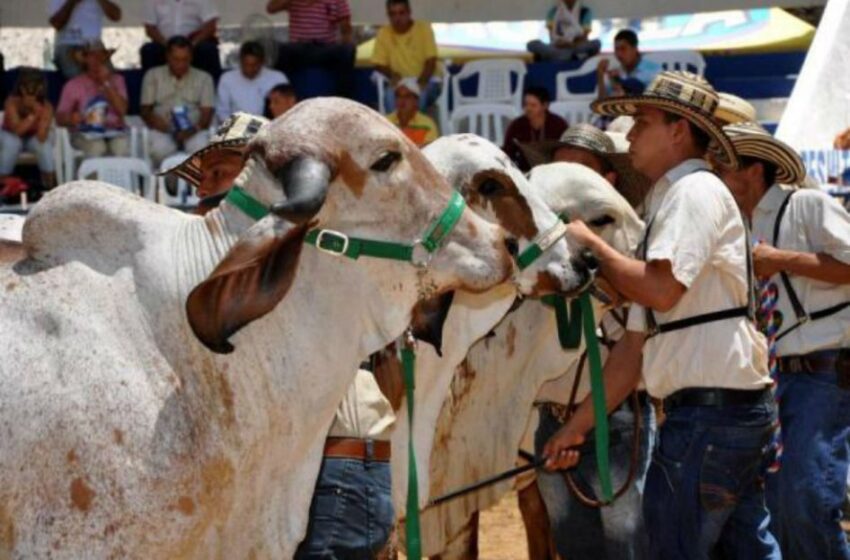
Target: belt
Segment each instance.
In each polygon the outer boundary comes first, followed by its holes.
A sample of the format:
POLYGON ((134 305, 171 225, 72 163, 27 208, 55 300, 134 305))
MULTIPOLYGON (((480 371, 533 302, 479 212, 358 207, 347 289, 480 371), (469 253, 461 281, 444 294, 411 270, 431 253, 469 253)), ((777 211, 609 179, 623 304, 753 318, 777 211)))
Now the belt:
POLYGON ((324 457, 331 458, 351 459, 367 461, 384 462, 389 462, 391 457, 391 443, 388 441, 380 441, 352 438, 343 438, 329 437, 326 441, 324 449, 324 457))
POLYGON ((773 392, 768 386, 762 389, 752 390, 722 389, 718 388, 690 388, 677 391, 664 400, 664 407, 667 411, 679 407, 706 407, 721 408, 742 405, 754 405, 773 401, 773 392))
MULTIPOLYGON (((546 412, 561 424, 565 424, 576 410, 579 405, 570 406, 558 403, 547 401, 539 401, 534 403, 534 406, 546 412)), ((643 407, 652 406, 647 391, 638 391, 639 406, 643 407)), ((614 412, 626 407, 631 408, 631 399, 627 398, 614 412)))
POLYGON ((790 374, 806 373, 825 372, 835 371, 840 350, 822 350, 803 355, 798 355, 783 357, 778 360, 779 372, 790 374))

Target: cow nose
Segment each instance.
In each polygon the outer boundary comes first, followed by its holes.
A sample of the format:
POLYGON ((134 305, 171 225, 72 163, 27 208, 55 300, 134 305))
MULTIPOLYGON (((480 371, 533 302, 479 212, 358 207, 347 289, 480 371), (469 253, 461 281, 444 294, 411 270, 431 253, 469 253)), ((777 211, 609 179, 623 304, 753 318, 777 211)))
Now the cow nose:
POLYGON ((594 281, 595 275, 599 267, 598 260, 589 249, 584 249, 576 256, 571 259, 571 264, 579 280, 578 292, 584 291, 594 281))
POLYGON ((508 252, 512 258, 516 258, 519 253, 519 247, 518 243, 516 239, 511 237, 506 237, 504 241, 505 246, 508 252))

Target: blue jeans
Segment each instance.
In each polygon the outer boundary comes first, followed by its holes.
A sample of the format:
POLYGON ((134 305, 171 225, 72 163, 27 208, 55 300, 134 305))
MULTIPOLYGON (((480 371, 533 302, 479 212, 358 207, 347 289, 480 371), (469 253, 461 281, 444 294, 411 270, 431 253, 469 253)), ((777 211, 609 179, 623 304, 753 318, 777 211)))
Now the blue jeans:
MULTIPOLYGON (((428 84, 419 99, 419 110, 424 113, 434 104, 440 95, 442 90, 442 82, 435 80, 431 80, 428 84)), ((396 109, 395 96, 395 91, 388 82, 384 90, 384 99, 385 109, 387 114, 392 113, 396 109)))
POLYGON ((372 560, 386 545, 395 522, 391 493, 391 473, 389 463, 348 459, 324 458, 310 509, 310 516, 307 534, 293 557, 298 560, 328 559, 341 560, 372 560))
POLYGON ((42 143, 34 136, 21 137, 5 130, 0 130, 0 175, 10 175, 14 170, 18 157, 22 151, 29 151, 36 155, 39 169, 43 173, 54 173, 55 167, 53 150, 54 140, 52 131, 42 143))
POLYGON ((714 558, 747 560, 780 559, 779 545, 768 530, 770 517, 765 504, 763 477, 772 457, 771 443, 776 415, 775 402, 761 404, 717 407, 679 407, 666 411, 666 419, 660 429, 658 441, 647 476, 644 499, 644 512, 650 548, 650 558, 661 560, 705 559, 714 558))
POLYGON ((777 537, 785 558, 816 558, 820 560, 850 559, 850 549, 840 526, 850 455, 850 391, 838 388, 835 372, 821 372, 810 374, 783 374, 779 376, 778 391, 782 439, 784 447, 779 471, 770 475, 767 480, 767 495, 772 518, 771 529, 777 537))
MULTIPOLYGON (((647 468, 652 436, 655 429, 654 411, 647 399, 642 399, 641 408, 643 427, 640 433, 640 444, 635 481, 627 491, 610 506, 595 508, 584 505, 569 490, 563 472, 538 471, 538 486, 546 506, 554 540, 560 556, 568 559, 581 558, 600 560, 625 560, 646 558, 647 545, 641 510, 643 483, 647 468)), ((632 453, 632 441, 635 418, 630 406, 624 405, 609 416, 609 431, 610 435, 609 460, 614 492, 623 484, 628 476, 632 453)), ((601 496, 599 483, 593 432, 589 433, 588 440, 581 448, 581 462, 573 472, 574 480, 587 496, 601 496)), ((539 408, 540 417, 535 439, 535 450, 539 456, 545 444, 563 425, 545 408, 539 408)))

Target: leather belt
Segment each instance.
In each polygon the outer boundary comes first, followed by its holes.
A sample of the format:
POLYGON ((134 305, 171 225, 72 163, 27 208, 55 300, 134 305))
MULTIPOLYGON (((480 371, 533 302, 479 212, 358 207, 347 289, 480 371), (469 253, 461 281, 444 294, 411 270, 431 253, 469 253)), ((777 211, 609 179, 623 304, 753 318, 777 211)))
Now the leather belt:
POLYGON ((332 458, 351 459, 367 461, 384 462, 389 462, 391 458, 391 443, 388 441, 380 441, 352 438, 343 438, 329 437, 326 441, 324 449, 324 457, 332 458))
POLYGON ((762 389, 752 390, 722 389, 718 388, 690 388, 679 390, 663 400, 665 410, 670 410, 679 407, 706 407, 721 408, 739 405, 754 405, 773 401, 773 392, 768 386, 762 389))
POLYGON ((804 373, 827 372, 834 372, 836 369, 837 361, 839 354, 839 350, 826 350, 822 351, 818 351, 803 355, 798 355, 783 357, 778 360, 779 369, 780 373, 795 374, 804 373))

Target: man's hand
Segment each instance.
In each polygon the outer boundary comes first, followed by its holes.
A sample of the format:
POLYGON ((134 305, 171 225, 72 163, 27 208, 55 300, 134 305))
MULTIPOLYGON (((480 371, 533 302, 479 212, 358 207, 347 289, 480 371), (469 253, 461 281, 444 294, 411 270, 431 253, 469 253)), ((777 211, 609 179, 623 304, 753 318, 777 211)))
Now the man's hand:
POLYGON ((768 278, 782 271, 782 262, 780 258, 781 252, 777 249, 766 243, 758 243, 753 250, 753 264, 755 275, 761 278, 768 278))
POLYGON ((402 80, 402 76, 396 72, 392 72, 390 78, 390 83, 393 87, 397 86, 400 81, 402 80))
POLYGON ((606 74, 610 65, 610 60, 607 58, 602 58, 598 64, 597 69, 597 74, 602 75, 606 74))
POLYGON ((72 126, 73 127, 77 127, 84 122, 84 118, 82 114, 78 111, 73 111, 70 115, 69 120, 72 126))
POLYGON ((175 134, 175 139, 182 144, 186 142, 190 138, 198 131, 194 127, 192 128, 180 131, 175 134))
POLYGON ((572 220, 567 225, 567 235, 579 245, 588 247, 589 248, 598 240, 598 236, 581 220, 572 220))
POLYGON ((557 432, 546 444, 543 451, 543 455, 547 460, 544 467, 549 470, 561 470, 571 468, 578 464, 580 457, 580 453, 576 448, 582 445, 585 440, 585 436, 577 433, 572 430, 569 422, 557 432))

